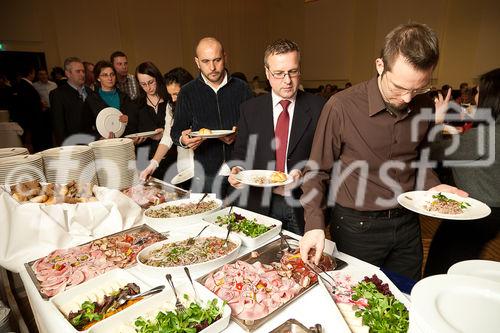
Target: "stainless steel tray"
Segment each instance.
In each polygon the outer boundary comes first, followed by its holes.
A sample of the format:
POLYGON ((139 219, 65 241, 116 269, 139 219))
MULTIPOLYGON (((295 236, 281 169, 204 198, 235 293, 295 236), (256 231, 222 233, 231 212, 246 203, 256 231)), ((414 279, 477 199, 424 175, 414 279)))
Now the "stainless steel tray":
POLYGON ((288 320, 276 328, 271 331, 270 333, 322 333, 322 327, 320 324, 316 324, 315 327, 308 328, 306 327, 301 323, 294 319, 288 319, 288 320))
MULTIPOLYGON (((145 224, 131 228, 102 237, 88 242, 71 247, 69 248, 73 248, 85 245, 97 240, 102 239, 106 237, 110 237, 128 233, 136 232, 149 231, 158 235, 160 241, 167 239, 166 233, 160 233, 155 230, 149 226, 145 224)), ((44 256, 24 264, 27 271, 34 284, 41 296, 44 300, 48 300, 50 298, 41 291, 42 288, 40 284, 32 267, 35 262, 40 259, 47 256, 44 256)), ((133 262, 129 267, 135 266, 137 262, 133 262)))
MULTIPOLYGON (((286 243, 280 238, 261 247, 230 262, 227 264, 231 264, 237 261, 244 261, 250 264, 259 261, 262 263, 268 264, 279 261, 281 259, 283 252, 287 247, 286 243), (251 254, 254 252, 258 252, 259 256, 255 257, 251 254)), ((316 282, 305 288, 302 288, 298 294, 272 312, 260 319, 256 320, 244 320, 237 318, 232 315, 232 320, 233 320, 246 331, 251 332, 255 330, 268 321, 281 311, 282 309, 290 304, 318 283, 316 282)), ((213 270, 207 274, 197 279, 197 281, 204 285, 209 275, 221 269, 221 267, 213 270)), ((291 247, 297 247, 299 242, 295 239, 288 236, 283 236, 291 247)), ((337 267, 346 265, 346 263, 338 259, 334 258, 325 252, 324 254, 332 259, 332 261, 337 261, 337 267)))

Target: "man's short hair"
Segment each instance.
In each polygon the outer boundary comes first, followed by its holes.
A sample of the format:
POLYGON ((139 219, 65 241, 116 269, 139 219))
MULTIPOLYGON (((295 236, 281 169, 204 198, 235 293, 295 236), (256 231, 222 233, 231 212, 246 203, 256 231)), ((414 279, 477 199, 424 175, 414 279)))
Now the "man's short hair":
POLYGON ((69 57, 65 59, 64 64, 64 68, 66 71, 70 71, 71 63, 78 62, 83 64, 82 60, 80 58, 76 57, 69 57))
POLYGON ((400 55, 408 61, 412 66, 418 70, 426 70, 434 68, 437 64, 439 59, 439 45, 437 36, 435 32, 425 24, 415 23, 409 23, 400 25, 387 34, 385 38, 385 43, 382 52, 381 57, 384 63, 384 70, 389 71, 392 67, 396 58, 400 55))
POLYGON ((265 50, 264 57, 264 63, 267 68, 268 66, 268 57, 272 55, 281 54, 285 54, 287 53, 296 51, 297 52, 299 56, 299 61, 300 59, 300 50, 298 45, 293 41, 286 39, 278 39, 267 46, 265 50))
POLYGON ((110 62, 113 64, 114 63, 114 59, 117 57, 127 57, 125 53, 121 51, 116 51, 112 53, 110 57, 110 62))

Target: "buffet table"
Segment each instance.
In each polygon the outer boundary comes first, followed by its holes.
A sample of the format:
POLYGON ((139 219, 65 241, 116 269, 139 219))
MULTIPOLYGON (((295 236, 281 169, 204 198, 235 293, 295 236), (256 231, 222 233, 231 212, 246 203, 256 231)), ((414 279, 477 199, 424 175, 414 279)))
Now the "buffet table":
MULTIPOLYGON (((328 294, 322 286, 317 285, 313 288, 281 311, 268 322, 254 332, 268 332, 275 328, 290 318, 296 319, 306 326, 311 327, 318 323, 322 325, 324 332, 349 332, 347 325, 343 320, 339 311, 328 294)), ((75 330, 68 328, 66 321, 55 306, 51 302, 43 300, 27 272, 25 268, 21 268, 20 274, 26 290, 34 315, 38 328, 41 333, 48 332, 75 332, 75 330)), ((347 262, 350 267, 354 266, 361 269, 366 269, 367 273, 379 269, 372 265, 345 254, 335 251, 334 243, 327 240, 326 251, 332 253, 337 257, 347 262)), ((166 281, 156 280, 146 277, 137 265, 127 270, 132 274, 155 285, 163 284, 167 285, 166 281)), ((242 328, 232 321, 229 325, 223 332, 245 332, 242 328)), ((242 247, 240 251, 240 256, 254 249, 242 247)), ((299 240, 300 236, 285 231, 284 233, 299 240)), ((193 274, 195 279, 207 273, 208 271, 202 274, 193 274)))

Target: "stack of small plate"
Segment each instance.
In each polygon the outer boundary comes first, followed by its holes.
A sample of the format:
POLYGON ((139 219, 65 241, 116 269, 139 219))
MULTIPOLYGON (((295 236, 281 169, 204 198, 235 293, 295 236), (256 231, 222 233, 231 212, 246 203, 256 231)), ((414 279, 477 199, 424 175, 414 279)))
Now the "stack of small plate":
POLYGON ((23 155, 4 157, 0 157, 0 184, 10 185, 26 181, 35 180, 42 182, 46 181, 44 175, 42 157, 39 153, 32 155, 23 155))
POLYGON ((12 156, 24 155, 28 155, 29 154, 28 149, 27 149, 23 147, 13 147, 11 148, 1 148, 0 151, 0 158, 12 156))
POLYGON ((113 139, 106 139, 93 142, 88 145, 92 147, 95 157, 95 161, 97 169, 97 173, 100 186, 121 190, 130 187, 134 184, 134 180, 137 179, 136 162, 133 140, 128 138, 117 138, 113 139))
POLYGON ((43 159, 45 174, 48 182, 60 184, 65 184, 73 180, 82 183, 89 183, 97 185, 97 175, 93 152, 91 148, 87 146, 64 146, 50 149, 41 152, 43 159))

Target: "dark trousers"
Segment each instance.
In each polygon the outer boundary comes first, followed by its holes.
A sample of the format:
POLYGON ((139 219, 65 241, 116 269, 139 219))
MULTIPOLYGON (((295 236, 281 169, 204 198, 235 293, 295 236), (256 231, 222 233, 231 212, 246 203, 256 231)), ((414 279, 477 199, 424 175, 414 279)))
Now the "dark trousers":
POLYGON ((375 265, 415 280, 421 279, 422 247, 420 226, 418 215, 401 208, 377 212, 365 212, 343 207, 337 204, 333 210, 332 223, 330 230, 332 239, 336 244, 338 250, 375 265))
POLYGON ((271 207, 270 216, 282 222, 282 228, 289 231, 299 235, 304 235, 304 222, 300 223, 297 218, 294 209, 287 204, 285 197, 273 193, 271 200, 271 207))
POLYGON ((466 260, 479 259, 482 251, 487 243, 498 235, 500 224, 500 207, 493 208, 490 215, 482 219, 467 221, 461 221, 443 220, 437 230, 433 238, 429 251, 424 272, 424 276, 447 273, 449 267, 458 262, 466 260))

